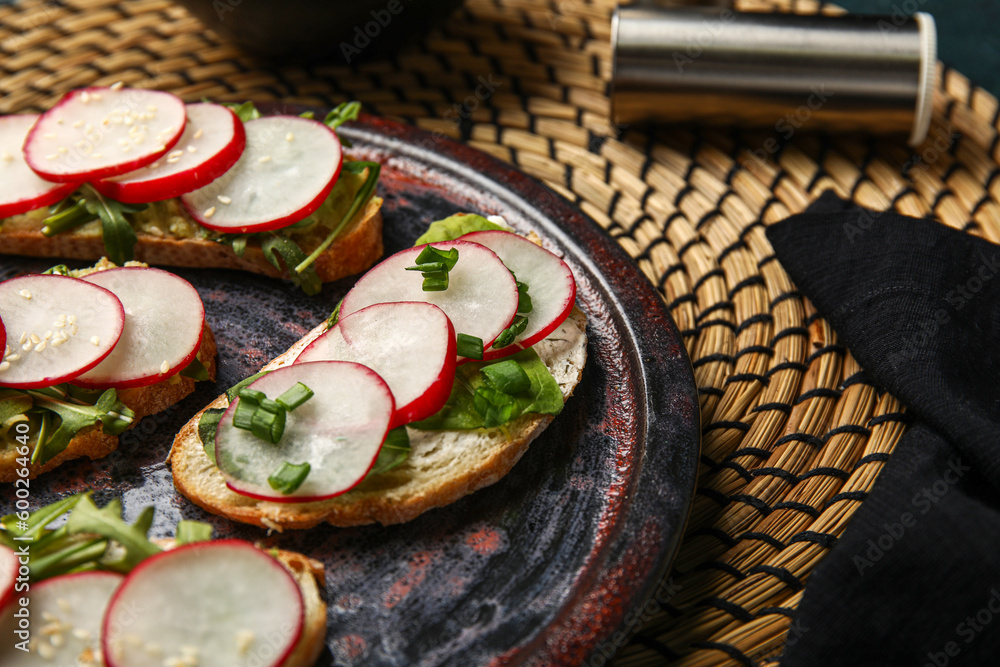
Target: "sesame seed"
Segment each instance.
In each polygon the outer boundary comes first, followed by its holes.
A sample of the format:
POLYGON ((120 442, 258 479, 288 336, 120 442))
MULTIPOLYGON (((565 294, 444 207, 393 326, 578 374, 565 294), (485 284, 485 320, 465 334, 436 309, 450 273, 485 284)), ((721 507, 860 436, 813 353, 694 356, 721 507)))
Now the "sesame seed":
POLYGON ((46 660, 50 660, 54 657, 55 653, 54 647, 49 644, 45 643, 38 643, 38 655, 42 658, 46 660))
POLYGON ((54 139, 56 138, 56 134, 52 133, 45 133, 41 136, 46 139, 54 139))
POLYGON ((42 341, 36 345, 34 349, 34 351, 39 352, 43 351, 46 347, 47 345, 47 341, 42 341))
POLYGON ((169 371, 170 367, 169 363, 165 360, 161 363, 160 369, 160 373, 163 374, 167 373, 169 371))
POLYGON ((55 154, 48 154, 50 155, 46 155, 45 158, 47 160, 52 160, 56 159, 57 155, 55 154))
POLYGON ((131 146, 127 145, 125 147, 124 145, 121 149, 122 152, 130 152, 131 150, 131 146))
POLYGON ((41 342, 41 338, 36 334, 32 332, 29 336, 29 339, 32 344, 37 344, 41 342))
POLYGON ((166 159, 166 163, 171 164, 178 162, 180 158, 176 157, 170 157, 166 159))
POLYGON ((150 165, 149 166, 148 168, 152 170, 152 169, 156 169, 160 167, 161 166, 159 162, 155 162, 150 165))
POLYGON ((84 641, 90 641, 92 638, 92 633, 84 628, 75 628, 72 632, 73 636, 77 639, 84 641))
POLYGON ((7 361, 11 362, 15 362, 19 360, 21 358, 19 354, 11 354, 6 357, 7 361))
MULTIPOLYGON (((64 335, 60 336, 56 336, 52 341, 51 344, 53 347, 57 347, 65 343, 68 338, 64 335)), ((59 332, 62 333, 64 332, 59 332)))
POLYGON ((22 332, 21 337, 20 335, 19 343, 22 344, 26 341, 27 337, 27 332, 22 332))
POLYGON ((61 146, 57 148, 57 153, 60 154, 65 154, 69 151, 68 150, 65 146, 61 146))
POLYGON ((100 153, 94 153, 92 156, 92 158, 96 159, 102 157, 102 154, 100 153))
POLYGON ((20 296, 28 300, 32 298, 31 292, 26 289, 22 289, 19 293, 20 296))
POLYGON ((87 123, 84 128, 84 132, 89 134, 90 133, 95 129, 91 123, 87 123))
POLYGON ((98 346, 100 345, 100 339, 98 336, 94 336, 90 338, 90 341, 93 345, 98 346))
POLYGON ((205 218, 209 218, 213 215, 215 214, 216 208, 214 206, 204 211, 203 215, 205 218))
POLYGON ((64 646, 65 642, 65 636, 60 633, 56 633, 51 636, 49 640, 52 646, 58 648, 64 646))
POLYGON ((66 320, 69 324, 73 324, 76 323, 77 319, 75 315, 73 314, 69 314, 66 316, 66 320))
POLYGON ((194 139, 200 139, 203 134, 203 129, 198 129, 193 136, 194 139))
POLYGON ((102 95, 99 93, 92 93, 91 96, 94 100, 98 100, 102 99, 102 95))
POLYGON ((6 371, 7 370, 11 367, 11 363, 8 361, 4 361, 0 362, 0 372, 6 371))
POLYGON ((78 332, 78 328, 76 324, 71 324, 71 335, 76 335, 78 332))
POLYGON ((14 158, 9 152, 5 150, 0 157, 4 162, 11 162, 15 159, 14 158))
POLYGON ((144 647, 144 651, 148 654, 152 656, 157 656, 162 655, 162 649, 160 645, 156 643, 147 643, 144 647))
POLYGON ((264 156, 260 158, 259 157, 259 162, 263 163, 268 162, 271 160, 271 156, 264 156))
POLYGON ((109 86, 110 90, 115 90, 115 91, 119 90, 124 86, 123 81, 118 81, 109 86))
POLYGON ((187 148, 187 149, 189 153, 193 153, 197 151, 197 147, 193 145, 189 145, 187 148))
POLYGON ((229 204, 233 201, 230 197, 223 195, 218 195, 217 197, 218 201, 219 201, 224 204, 229 204))
POLYGON ((150 112, 155 112, 158 110, 156 105, 150 104, 147 106, 147 110, 152 111, 150 112))
POLYGON ((286 141, 290 142, 294 140, 294 134, 291 132, 289 132, 286 136, 286 141))
POLYGON ((176 150, 171 152, 168 156, 169 157, 179 157, 183 155, 185 151, 181 150, 176 150))
POLYGON ((53 331, 49 330, 45 333, 45 334, 43 338, 44 340, 48 340, 52 338, 53 334, 53 331))
POLYGON ((90 100, 90 95, 87 91, 83 91, 81 95, 81 101, 84 103, 88 103, 90 100))
POLYGON ((83 120, 78 120, 71 124, 73 128, 79 128, 83 126, 84 122, 83 120))
POLYGON ((34 344, 29 341, 21 345, 21 349, 26 352, 31 350, 34 344))

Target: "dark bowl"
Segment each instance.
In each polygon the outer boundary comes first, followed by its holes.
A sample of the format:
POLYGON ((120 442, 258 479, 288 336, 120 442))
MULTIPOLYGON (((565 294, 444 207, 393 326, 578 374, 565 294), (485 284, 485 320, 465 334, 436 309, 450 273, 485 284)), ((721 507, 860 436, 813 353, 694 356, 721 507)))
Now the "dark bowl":
POLYGON ((418 38, 436 21, 446 16, 461 4, 461 0, 179 0, 199 19, 222 36, 255 54, 283 61, 320 62, 352 65, 360 61, 392 51, 410 39, 418 38))

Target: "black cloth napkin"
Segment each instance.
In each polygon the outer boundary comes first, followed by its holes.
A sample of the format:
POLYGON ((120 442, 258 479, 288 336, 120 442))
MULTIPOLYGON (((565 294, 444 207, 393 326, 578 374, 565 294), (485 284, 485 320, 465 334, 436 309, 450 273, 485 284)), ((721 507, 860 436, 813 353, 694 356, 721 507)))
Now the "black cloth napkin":
POLYGON ((911 665, 915 666, 1000 665, 1000 247, 933 221, 865 210, 827 193, 805 212, 769 227, 767 234, 779 259, 799 289, 827 319, 875 384, 902 400, 912 422, 839 541, 813 571, 787 639, 782 667, 911 665))

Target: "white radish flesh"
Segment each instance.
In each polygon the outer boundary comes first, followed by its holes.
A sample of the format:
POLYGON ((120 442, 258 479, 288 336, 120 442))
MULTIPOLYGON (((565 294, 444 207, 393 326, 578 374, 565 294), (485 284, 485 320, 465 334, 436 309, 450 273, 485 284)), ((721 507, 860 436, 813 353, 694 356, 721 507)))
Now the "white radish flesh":
POLYGON ((316 361, 295 364, 274 370, 251 384, 250 388, 264 392, 272 401, 300 381, 315 393, 312 397, 287 415, 284 433, 277 445, 259 438, 250 431, 233 427, 234 412, 242 399, 237 399, 229 408, 218 425, 216 440, 216 459, 230 489, 247 496, 281 502, 305 502, 333 497, 347 491, 362 480, 374 463, 387 433, 394 410, 394 399, 386 383, 371 369, 356 363, 341 361, 316 361), (293 493, 285 495, 271 488, 267 479, 286 462, 297 465, 309 463, 311 470, 302 485, 293 493))
POLYGON ((0 117, 0 218, 9 217, 58 202, 71 194, 78 186, 79 182, 59 183, 44 179, 29 167, 23 156, 22 147, 29 132, 40 116, 25 114, 4 116, 0 117))
POLYGON ((393 394, 396 405, 391 428, 429 417, 442 408, 450 394, 454 378, 456 356, 455 331, 450 321, 441 309, 431 304, 419 302, 398 302, 372 305, 340 319, 336 325, 315 340, 299 354, 295 363, 325 360, 353 361, 371 368, 385 380, 393 394))
POLYGON ((204 306, 198 293, 190 283, 173 274, 159 269, 140 267, 120 267, 90 274, 82 279, 111 291, 122 303, 125 313, 124 331, 118 343, 107 357, 92 369, 76 377, 73 382, 84 387, 102 388, 113 387, 120 388, 151 385, 177 373, 194 359, 201 343, 204 326, 204 306))
POLYGON ((414 265, 424 246, 407 249, 388 257, 366 273, 345 296, 340 308, 340 316, 345 317, 375 303, 406 301, 421 301, 437 305, 447 314, 457 332, 480 338, 486 347, 510 324, 516 313, 518 297, 515 279, 497 255, 482 245, 460 240, 432 244, 436 249, 445 250, 457 248, 459 252, 458 261, 449 273, 449 285, 445 291, 422 291, 423 277, 420 271, 409 271, 405 268, 414 265))
POLYGON ((20 388, 39 388, 68 381, 95 366, 111 352, 123 332, 125 313, 120 300, 108 290, 79 279, 57 275, 28 275, 0 283, 0 307, 6 331, 8 351, 0 364, 0 386, 20 388))
POLYGON ((496 230, 490 230, 463 234, 462 239, 484 245, 494 251, 519 281, 528 285, 528 294, 532 303, 532 310, 525 314, 528 320, 525 330, 517 336, 512 344, 501 348, 488 350, 483 354, 486 360, 502 358, 533 345, 547 336, 563 322, 571 311, 575 301, 576 291, 575 279, 568 265, 551 252, 515 233, 496 230))
POLYGON ((184 132, 172 150, 152 163, 123 175, 93 183, 94 187, 105 196, 126 203, 148 203, 177 197, 209 184, 233 166, 242 154, 245 146, 245 134, 243 124, 233 111, 223 106, 209 103, 196 103, 186 105, 187 121, 184 132))
POLYGON ((245 122, 246 147, 241 157, 228 172, 209 185, 182 196, 181 201, 195 220, 207 228, 224 233, 246 233, 276 229, 304 219, 319 207, 328 195, 339 175, 343 159, 340 141, 332 130, 321 122, 294 116, 271 116, 245 122))
POLYGON ((0 546, 0 610, 3 610, 7 604, 13 597, 16 581, 18 575, 19 563, 18 557, 14 551, 4 546, 0 546))
POLYGON ((103 650, 108 667, 162 667, 167 664, 238 667, 277 667, 287 659, 301 635, 304 617, 304 605, 300 589, 291 575, 280 562, 247 542, 232 540, 188 544, 156 555, 143 561, 130 573, 113 598, 104 619, 103 650))
POLYGON ((126 173, 152 162, 168 151, 177 141, 183 132, 186 120, 184 103, 173 94, 152 90, 123 88, 119 89, 93 87, 71 91, 40 117, 26 139, 23 150, 28 165, 45 179, 60 182, 94 181, 126 173))
MULTIPOLYGON (((31 584, 29 597, 30 623, 30 638, 27 642, 28 652, 20 650, 14 645, 21 638, 13 631, 3 633, 9 640, 0 645, 0 663, 6 667, 33 667, 50 666, 100 667, 104 664, 100 657, 101 633, 101 622, 110 601, 124 579, 123 574, 95 571, 61 576, 31 584)), ((14 618, 5 618, 4 625, 11 624, 14 618)), ((13 614, 14 610, 9 608, 5 613, 13 614)))

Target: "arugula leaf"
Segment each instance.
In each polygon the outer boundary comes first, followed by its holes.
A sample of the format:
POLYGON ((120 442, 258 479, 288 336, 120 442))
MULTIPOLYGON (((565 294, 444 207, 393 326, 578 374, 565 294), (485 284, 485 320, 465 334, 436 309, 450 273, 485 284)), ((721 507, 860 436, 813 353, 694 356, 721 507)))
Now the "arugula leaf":
POLYGON ((311 254, 295 266, 294 273, 299 274, 307 270, 343 231, 374 192, 380 174, 381 166, 378 162, 362 161, 351 161, 343 163, 342 169, 354 174, 360 175, 367 169, 368 176, 357 192, 350 206, 343 216, 341 220, 330 232, 324 240, 311 254))
POLYGON ((215 441, 218 425, 226 410, 222 408, 209 408, 203 412, 198 423, 198 436, 201 441, 206 454, 213 464, 217 465, 215 454, 215 441))
POLYGON ((382 445, 375 463, 367 476, 384 473, 396 467, 405 461, 411 450, 409 437, 405 427, 398 427, 389 431, 382 445))
POLYGON ((33 400, 28 396, 16 390, 0 389, 0 425, 17 416, 22 415, 33 406, 33 400))
POLYGON ((85 184, 80 190, 81 200, 86 210, 101 221, 103 242, 109 259, 119 266, 134 259, 134 249, 137 239, 135 231, 125 214, 136 213, 145 209, 147 205, 128 205, 103 196, 89 184, 85 184))
POLYGON ((501 425, 492 423, 497 415, 490 411, 490 405, 499 410, 506 401, 489 391, 479 392, 480 388, 498 391, 495 387, 489 387, 481 369, 492 363, 498 364, 513 361, 524 371, 529 380, 529 389, 510 395, 513 407, 505 423, 527 413, 558 414, 563 408, 562 394, 558 384, 533 349, 529 348, 510 356, 499 362, 473 362, 464 364, 458 368, 451 394, 442 410, 429 418, 409 425, 415 428, 427 430, 466 430, 501 425), (479 395, 480 409, 476 407, 477 391, 479 395))
POLYGON ((105 568, 125 572, 129 571, 145 558, 159 553, 163 550, 148 540, 147 534, 154 510, 152 506, 146 508, 134 525, 130 525, 122 519, 122 507, 119 499, 111 500, 104 508, 98 508, 89 496, 83 496, 74 508, 66 524, 67 531, 71 535, 84 533, 95 534, 118 543, 125 551, 113 560, 105 560, 101 563, 105 568))
POLYGON ((491 222, 482 216, 475 214, 460 213, 430 224, 427 231, 414 242, 414 246, 423 244, 454 240, 465 234, 476 231, 493 230, 511 231, 507 227, 491 222))
POLYGON ((207 369, 201 361, 196 357, 183 369, 179 373, 179 375, 193 379, 196 381, 208 381, 211 379, 207 369))
MULTIPOLYGON (((345 122, 357 119, 361 106, 360 102, 352 101, 340 104, 328 113, 323 122, 332 129, 336 130, 341 125, 345 122)), ((349 148, 353 146, 352 142, 338 134, 338 138, 342 145, 349 148)))
POLYGON ((256 119, 262 117, 259 111, 251 101, 247 101, 240 104, 234 103, 226 103, 223 105, 232 110, 239 118, 243 122, 256 119))
POLYGON ((297 244, 286 236, 270 233, 261 237, 261 245, 265 258, 274 266, 282 271, 291 267, 296 267, 289 273, 292 282, 310 296, 318 294, 321 290, 322 283, 314 267, 310 267, 305 254, 297 244))
POLYGON ((37 442, 31 459, 33 463, 43 464, 62 452, 77 433, 84 428, 101 424, 105 432, 112 435, 119 435, 133 422, 134 413, 118 400, 114 389, 109 389, 100 394, 95 403, 91 404, 69 393, 63 388, 67 385, 57 385, 53 387, 34 390, 25 390, 24 394, 32 399, 35 407, 44 409, 37 442), (57 415, 60 421, 53 432, 49 434, 52 425, 50 414, 57 415))
POLYGON ((25 521, 20 520, 16 514, 9 514, 0 519, 0 526, 2 530, 0 534, 0 542, 12 548, 16 543, 10 536, 21 537, 26 541, 37 543, 45 532, 47 526, 55 520, 73 508, 85 494, 76 494, 62 499, 41 508, 31 513, 25 521))
POLYGON ((211 540, 213 529, 211 525, 203 522, 188 520, 182 520, 178 522, 175 531, 175 542, 177 546, 198 542, 206 542, 211 540))

